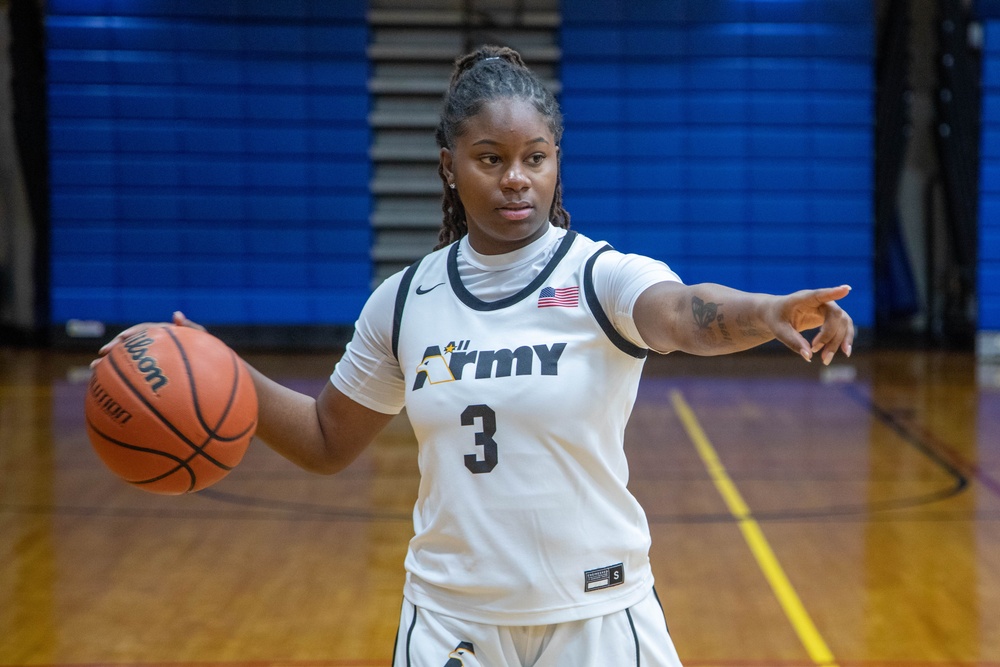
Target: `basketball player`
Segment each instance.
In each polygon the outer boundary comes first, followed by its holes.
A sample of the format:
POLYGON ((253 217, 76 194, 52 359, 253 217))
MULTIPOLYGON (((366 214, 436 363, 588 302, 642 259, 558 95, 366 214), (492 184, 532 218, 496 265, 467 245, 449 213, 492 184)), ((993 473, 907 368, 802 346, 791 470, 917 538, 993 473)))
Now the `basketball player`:
MULTIPOLYGON (((817 354, 827 364, 839 349, 849 356, 854 335, 852 319, 835 302, 848 294, 849 286, 800 291, 786 296, 746 293, 715 284, 685 285, 663 262, 621 253, 569 230, 570 217, 562 205, 559 162, 562 122, 557 103, 513 50, 487 46, 456 61, 438 132, 444 217, 438 249, 379 286, 363 309, 352 340, 317 400, 284 388, 253 370, 260 406, 258 435, 279 453, 308 470, 331 474, 349 465, 404 405, 419 442, 420 488, 413 514, 415 531, 405 562, 406 576, 394 667, 676 667, 680 665, 654 587, 648 556, 650 536, 644 512, 628 490, 623 438, 647 350, 715 355, 744 350, 776 338, 809 361, 817 354), (810 343, 799 332, 819 328, 810 343)), ((196 326, 177 312, 175 323, 196 326)))

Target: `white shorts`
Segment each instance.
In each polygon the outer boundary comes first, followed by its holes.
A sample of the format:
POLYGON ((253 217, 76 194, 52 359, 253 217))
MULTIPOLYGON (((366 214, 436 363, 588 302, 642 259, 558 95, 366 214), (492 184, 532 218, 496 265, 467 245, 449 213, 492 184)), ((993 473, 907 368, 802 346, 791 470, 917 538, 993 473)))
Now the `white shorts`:
POLYGON ((682 667, 667 629, 663 611, 653 589, 639 604, 628 609, 601 617, 552 625, 532 626, 498 626, 469 622, 419 608, 404 600, 394 652, 393 667, 610 667, 682 667))

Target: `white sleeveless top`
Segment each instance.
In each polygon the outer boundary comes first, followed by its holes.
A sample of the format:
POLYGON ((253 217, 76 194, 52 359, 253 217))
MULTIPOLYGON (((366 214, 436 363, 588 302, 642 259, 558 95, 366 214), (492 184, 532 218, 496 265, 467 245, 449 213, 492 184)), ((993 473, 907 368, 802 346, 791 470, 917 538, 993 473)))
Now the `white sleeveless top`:
POLYGON ((650 537, 645 515, 627 488, 628 468, 623 449, 624 430, 633 406, 646 352, 617 333, 597 300, 591 273, 596 258, 610 248, 568 231, 544 269, 523 289, 499 301, 483 302, 463 287, 457 266, 458 243, 424 257, 401 277, 395 304, 392 345, 405 385, 405 406, 418 440, 421 481, 413 518, 415 531, 406 560, 407 579, 404 594, 413 604, 476 622, 511 625, 559 623, 609 614, 637 603, 653 585, 648 556, 650 537))

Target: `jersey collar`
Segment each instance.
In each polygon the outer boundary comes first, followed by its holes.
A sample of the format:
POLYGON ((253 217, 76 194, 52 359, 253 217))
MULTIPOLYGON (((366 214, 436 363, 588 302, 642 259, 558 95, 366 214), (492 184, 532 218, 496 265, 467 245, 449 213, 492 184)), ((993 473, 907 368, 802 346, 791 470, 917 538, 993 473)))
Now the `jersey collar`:
POLYGON ((448 252, 447 265, 448 276, 452 288, 457 297, 467 306, 477 311, 490 311, 497 310, 510 306, 535 293, 540 289, 562 259, 567 254, 578 233, 570 230, 566 232, 556 251, 546 266, 528 285, 518 292, 508 297, 492 302, 486 302, 474 296, 464 285, 461 281, 458 268, 458 255, 460 243, 455 243, 448 252))

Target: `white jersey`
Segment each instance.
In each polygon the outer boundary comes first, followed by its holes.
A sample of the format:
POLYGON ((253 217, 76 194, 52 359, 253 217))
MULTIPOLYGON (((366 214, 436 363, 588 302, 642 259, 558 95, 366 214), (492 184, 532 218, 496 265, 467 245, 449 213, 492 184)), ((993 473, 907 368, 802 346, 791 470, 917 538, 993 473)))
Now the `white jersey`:
POLYGON ((545 269, 520 291, 499 301, 485 302, 470 294, 457 275, 457 244, 427 256, 402 278, 396 303, 393 345, 404 378, 407 413, 419 442, 420 491, 414 514, 415 533, 406 560, 406 596, 413 604, 478 622, 521 625, 557 623, 608 614, 637 603, 653 584, 648 558, 650 537, 644 513, 627 488, 628 470, 623 448, 624 430, 631 411, 646 351, 628 342, 612 327, 594 295, 590 269, 603 247, 569 231, 545 269))
POLYGON ((633 302, 653 283, 680 280, 664 263, 636 255, 624 255, 571 232, 551 226, 542 238, 517 251, 499 256, 479 256, 464 239, 384 281, 365 305, 353 337, 330 379, 345 395, 373 410, 393 414, 406 407, 420 444, 419 459, 422 479, 414 512, 415 535, 408 550, 405 597, 417 605, 466 620, 501 625, 549 624, 604 615, 631 607, 652 585, 647 555, 650 538, 643 513, 626 488, 628 473, 623 451, 623 431, 633 404, 645 348, 632 320, 633 302))

